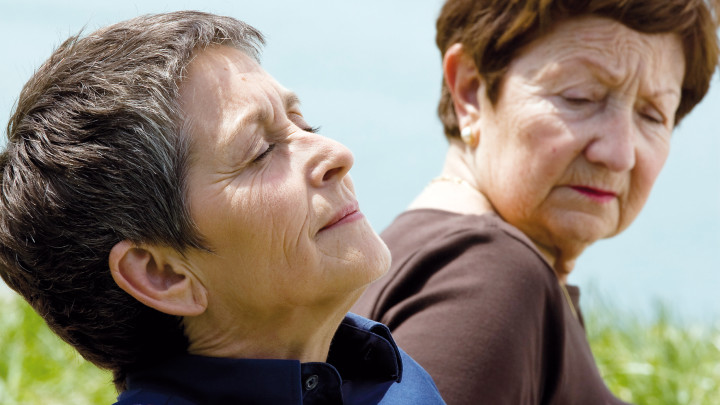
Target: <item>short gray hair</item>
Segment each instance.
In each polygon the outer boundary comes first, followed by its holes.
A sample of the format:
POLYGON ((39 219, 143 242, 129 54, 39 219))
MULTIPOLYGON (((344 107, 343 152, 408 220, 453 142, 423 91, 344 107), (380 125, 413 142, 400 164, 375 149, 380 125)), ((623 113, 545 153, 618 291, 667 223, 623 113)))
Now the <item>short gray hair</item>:
POLYGON ((98 30, 86 36, 73 36, 60 45, 24 86, 7 128, 8 142, 0 157, 0 274, 9 286, 23 296, 59 336, 76 348, 87 360, 114 372, 116 386, 122 391, 127 370, 188 349, 180 318, 158 312, 138 302, 115 284, 108 268, 108 255, 113 246, 124 239, 140 244, 161 244, 183 252, 190 248, 205 249, 202 237, 191 219, 186 201, 186 178, 189 147, 179 103, 179 86, 196 51, 215 44, 235 47, 257 59, 264 37, 256 29, 236 19, 198 12, 186 11, 142 16, 98 30))

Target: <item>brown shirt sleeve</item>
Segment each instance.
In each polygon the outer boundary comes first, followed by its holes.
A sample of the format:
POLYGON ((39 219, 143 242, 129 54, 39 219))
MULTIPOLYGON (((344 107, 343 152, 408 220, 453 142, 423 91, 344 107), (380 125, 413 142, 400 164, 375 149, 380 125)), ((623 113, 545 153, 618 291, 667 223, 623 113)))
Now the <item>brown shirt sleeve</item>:
POLYGON ((583 351, 575 337, 568 336, 567 321, 577 323, 581 345, 587 345, 582 328, 572 316, 554 273, 525 236, 493 215, 465 216, 430 210, 417 210, 403 214, 382 235, 394 255, 390 273, 371 286, 352 311, 388 324, 397 343, 430 373, 448 404, 480 404, 617 403, 600 378, 588 347, 586 353, 567 353, 567 349, 583 351), (570 369, 587 375, 579 376, 582 383, 576 386, 565 375, 570 369), (568 367, 568 356, 589 363, 568 367), (587 399, 589 393, 598 397, 588 402, 565 402, 587 399))

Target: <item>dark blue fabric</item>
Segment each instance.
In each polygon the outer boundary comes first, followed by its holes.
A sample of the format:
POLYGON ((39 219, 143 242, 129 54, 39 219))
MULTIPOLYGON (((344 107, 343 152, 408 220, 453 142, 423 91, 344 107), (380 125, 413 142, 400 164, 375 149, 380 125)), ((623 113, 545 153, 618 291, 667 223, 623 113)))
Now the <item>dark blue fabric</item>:
POLYGON ((119 396, 116 405, 180 405, 259 404, 287 405, 304 404, 340 404, 349 405, 382 404, 406 404, 419 405, 444 404, 430 376, 413 360, 396 346, 386 326, 353 314, 348 314, 335 334, 326 363, 301 363, 295 360, 266 360, 217 358, 189 355, 183 355, 145 369, 129 373, 127 381, 128 389, 119 396))

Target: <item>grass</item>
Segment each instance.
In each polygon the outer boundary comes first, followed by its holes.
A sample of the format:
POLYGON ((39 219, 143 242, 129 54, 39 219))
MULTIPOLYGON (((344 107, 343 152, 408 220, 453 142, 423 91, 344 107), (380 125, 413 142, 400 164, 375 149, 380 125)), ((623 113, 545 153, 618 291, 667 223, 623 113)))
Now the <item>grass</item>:
POLYGON ((30 307, 26 302, 15 296, 0 295, 0 303, 3 309, 0 315, 0 381, 0 405, 20 405, 41 404, 46 405, 67 404, 80 405, 113 404, 116 396, 110 373, 102 371, 84 360, 77 352, 51 332, 44 322, 30 307))
MULTIPOLYGON (((640 405, 690 404, 695 405, 718 404, 720 396, 720 327, 707 325, 685 325, 663 305, 658 305, 656 313, 652 320, 641 320, 631 314, 594 303, 591 309, 585 311, 589 338, 600 369, 610 389, 623 400, 640 405)), ((0 403, 4 405, 49 404, 112 404, 116 395, 109 374, 84 361, 74 350, 55 336, 25 302, 14 296, 7 299, 0 295, 3 310, 0 318, 0 403)))
POLYGON ((640 405, 665 405, 670 404, 715 405, 720 403, 720 328, 716 326, 686 323, 681 320, 664 304, 657 304, 651 321, 644 321, 626 312, 618 312, 615 307, 603 310, 596 306, 587 318, 588 337, 600 370, 609 388, 624 401, 640 405))

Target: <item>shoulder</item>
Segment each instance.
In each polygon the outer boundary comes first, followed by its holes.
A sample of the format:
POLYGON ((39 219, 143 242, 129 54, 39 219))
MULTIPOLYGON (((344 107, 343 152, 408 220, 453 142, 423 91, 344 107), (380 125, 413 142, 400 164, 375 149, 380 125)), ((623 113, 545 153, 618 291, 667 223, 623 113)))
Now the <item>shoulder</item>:
POLYGON ((424 405, 445 404, 434 382, 426 370, 422 368, 419 364, 406 353, 402 349, 398 349, 400 353, 402 364, 402 378, 398 382, 393 384, 382 399, 381 404, 395 404, 424 405))
POLYGON ((495 214, 475 215, 461 215, 435 210, 418 210, 407 212, 400 216, 382 235, 392 253, 393 263, 387 278, 412 278, 417 277, 438 280, 446 277, 477 281, 487 280, 496 285, 501 285, 506 281, 515 288, 521 288, 525 283, 533 285, 533 289, 537 289, 538 285, 555 285, 556 277, 553 270, 530 240, 519 230, 508 224, 495 214))
POLYGON ((423 209, 408 211, 402 214, 386 229, 382 232, 381 236, 391 248, 402 253, 411 254, 427 250, 476 247, 486 247, 490 245, 493 251, 497 249, 512 250, 543 261, 539 252, 532 243, 521 231, 507 223, 495 214, 490 213, 482 215, 463 215, 437 210, 423 209))
MULTIPOLYGON (((338 371, 344 375, 347 371, 343 367, 352 363, 353 372, 347 375, 354 375, 356 379, 360 379, 361 375, 358 370, 373 370, 363 378, 375 381, 387 381, 391 383, 382 397, 381 404, 444 404, 435 384, 429 374, 414 360, 397 346, 388 328, 384 325, 352 313, 348 313, 342 323, 335 336, 331 350, 331 363, 338 359, 338 371), (361 349, 362 354, 361 358, 354 358, 349 354, 357 349, 361 349), (346 345, 341 346, 351 340, 356 348, 351 348, 346 345), (341 353, 334 353, 339 343, 341 353)), ((352 403, 356 399, 348 397, 347 400, 352 403)), ((352 383, 352 379, 348 379, 344 383, 352 383)), ((361 392, 355 389, 355 393, 361 392)))
POLYGON ((511 399, 503 403, 511 403, 520 397, 536 397, 542 388, 537 376, 547 375, 549 362, 558 361, 544 355, 546 350, 556 353, 562 344, 563 295, 553 270, 525 235, 495 215, 458 215, 439 211, 420 210, 401 215, 382 235, 394 256, 389 274, 371 286, 355 308, 388 325, 401 346, 413 356, 431 373, 447 400, 454 403, 474 403, 478 398, 511 399))
MULTIPOLYGON (((414 210, 402 214, 382 234, 392 254, 393 260, 390 270, 384 277, 372 284, 354 307, 352 311, 383 321, 393 330, 400 323, 420 312, 438 314, 432 319, 443 318, 454 313, 456 318, 464 314, 492 314, 494 318, 512 317, 520 314, 537 313, 538 308, 549 306, 555 307, 561 292, 553 270, 526 236, 494 214, 478 215, 460 215, 437 210, 414 210)), ((481 316, 473 322, 487 322, 481 316)))

